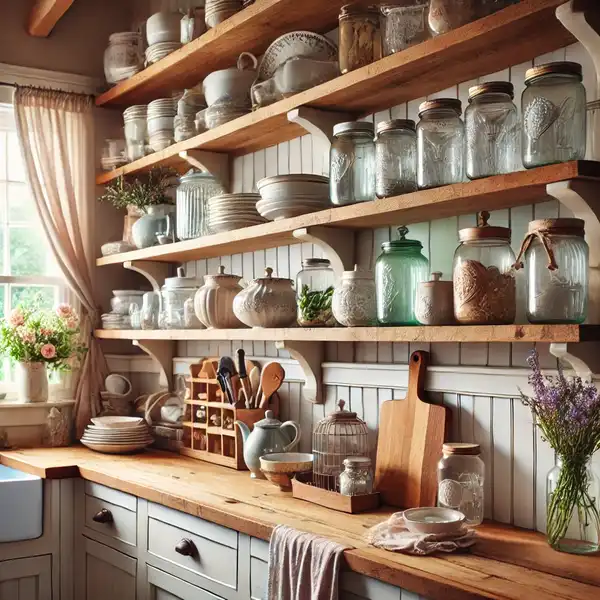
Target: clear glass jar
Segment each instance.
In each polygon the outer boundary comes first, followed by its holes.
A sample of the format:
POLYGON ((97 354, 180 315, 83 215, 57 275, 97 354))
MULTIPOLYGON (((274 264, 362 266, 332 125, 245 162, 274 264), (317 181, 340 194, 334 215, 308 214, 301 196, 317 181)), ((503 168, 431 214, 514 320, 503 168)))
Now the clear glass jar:
POLYGON ((419 325, 415 315, 416 296, 419 283, 428 279, 429 271, 429 264, 427 258, 421 253, 422 245, 418 240, 406 239, 408 227, 398 227, 400 239, 382 244, 382 253, 377 259, 375 269, 375 275, 377 299, 377 317, 379 325, 419 325))
POLYGON ((383 17, 382 27, 383 49, 384 57, 401 51, 411 45, 419 43, 429 38, 430 34, 427 24, 427 14, 429 6, 429 0, 410 0, 403 6, 392 4, 380 6, 383 17))
POLYGON ((522 155, 523 165, 528 168, 581 159, 585 158, 586 144, 586 92, 582 82, 582 66, 572 62, 554 62, 527 69, 525 83, 526 87, 522 95, 522 155))
POLYGON ((373 477, 372 462, 370 458, 366 457, 357 456, 347 458, 343 461, 344 469, 339 476, 339 486, 340 494, 347 496, 353 496, 369 494, 373 493, 373 477))
POLYGON ((423 102, 419 108, 419 114, 420 120, 417 126, 417 182, 420 189, 430 188, 462 182, 464 178, 464 141, 465 135, 463 122, 461 118, 462 105, 460 100, 454 99, 439 99, 423 102))
POLYGON ((335 326, 336 322, 332 312, 332 299, 335 282, 335 276, 329 260, 317 258, 307 258, 302 261, 302 269, 297 276, 296 290, 298 310, 297 319, 299 325, 305 327, 335 326))
POLYGON ((514 92, 513 84, 506 82, 490 82, 471 87, 469 91, 469 105, 465 111, 466 147, 466 174, 469 179, 476 179, 515 171, 520 168, 519 141, 519 120, 516 106, 513 102, 514 92))
POLYGON ((202 328, 203 326, 194 314, 193 317, 186 315, 185 308, 185 304, 188 299, 193 301, 194 297, 202 282, 194 277, 186 277, 184 268, 180 266, 177 270, 177 277, 165 278, 165 283, 161 290, 162 306, 162 311, 159 318, 159 327, 162 329, 189 329, 202 328))
POLYGON ((527 319, 533 323, 567 323, 580 324, 584 322, 587 316, 589 249, 584 237, 584 220, 570 218, 537 220, 529 223, 528 233, 523 243, 517 262, 517 267, 524 266, 520 261, 524 256, 527 278, 527 319))
POLYGON ((417 152, 416 147, 416 131, 415 122, 411 120, 397 119, 379 123, 377 127, 377 134, 375 146, 376 154, 376 194, 378 198, 383 198, 408 193, 417 190, 416 173, 417 152))
POLYGON ((190 172, 180 178, 177 190, 176 203, 177 216, 176 221, 176 235, 179 240, 186 240, 200 237, 208 234, 207 204, 209 199, 224 192, 221 184, 209 173, 199 172, 190 172))
POLYGON ((347 122, 336 124, 333 131, 334 140, 331 146, 330 157, 330 194, 332 203, 338 205, 350 204, 375 199, 375 158, 374 127, 372 123, 363 121, 347 122))
POLYGON ((124 127, 124 131, 127 149, 127 158, 131 161, 139 159, 145 156, 147 143, 147 105, 135 105, 126 109, 123 113, 124 127))
POLYGON ((516 314, 515 256, 510 245, 511 230, 507 227, 488 226, 489 213, 485 211, 478 215, 479 226, 460 230, 459 235, 460 244, 454 253, 453 272, 454 312, 457 322, 465 325, 488 324, 513 324, 516 314))
POLYGON ((437 471, 438 483, 438 506, 458 510, 465 515, 467 525, 478 525, 482 523, 484 516, 484 489, 485 465, 480 456, 480 444, 464 443, 445 443, 443 447, 443 456, 439 462, 437 471))
POLYGON ((472 22, 478 18, 478 5, 482 0, 430 0, 427 21, 429 29, 433 36, 437 36, 472 22))
POLYGON ((339 17, 339 66, 342 74, 349 72, 379 60, 382 55, 382 45, 380 25, 380 13, 377 6, 362 6, 358 4, 349 4, 342 7, 339 17))

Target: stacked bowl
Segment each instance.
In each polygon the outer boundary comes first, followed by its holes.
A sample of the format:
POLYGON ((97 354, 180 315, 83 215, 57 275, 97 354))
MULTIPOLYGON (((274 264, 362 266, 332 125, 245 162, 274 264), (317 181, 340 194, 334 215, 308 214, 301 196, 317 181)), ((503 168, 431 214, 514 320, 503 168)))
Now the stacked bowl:
POLYGON ((211 197, 208 201, 208 228, 211 233, 219 233, 233 230, 264 223, 265 219, 259 215, 256 209, 256 204, 260 197, 258 194, 250 193, 238 193, 234 194, 223 194, 211 197))
POLYGON ((146 23, 146 35, 148 43, 148 47, 145 54, 147 63, 150 64, 156 62, 182 46, 181 41, 181 14, 174 12, 160 12, 151 16, 146 23))
POLYGON ((143 418, 111 416, 92 418, 92 424, 87 427, 81 440, 82 444, 95 451, 112 454, 121 454, 139 451, 149 445, 154 441, 143 418))
POLYGON ((176 113, 176 103, 172 98, 156 99, 149 103, 147 109, 147 127, 150 147, 156 152, 163 150, 170 146, 174 141, 174 120, 176 113))
POLYGON ((329 196, 329 178, 317 175, 296 174, 274 176, 261 179, 257 184, 261 199, 257 202, 256 207, 259 214, 266 219, 276 221, 326 209, 331 207, 329 196))
POLYGON ((205 9, 205 20, 207 27, 211 28, 215 27, 242 9, 242 0, 206 0, 205 9))

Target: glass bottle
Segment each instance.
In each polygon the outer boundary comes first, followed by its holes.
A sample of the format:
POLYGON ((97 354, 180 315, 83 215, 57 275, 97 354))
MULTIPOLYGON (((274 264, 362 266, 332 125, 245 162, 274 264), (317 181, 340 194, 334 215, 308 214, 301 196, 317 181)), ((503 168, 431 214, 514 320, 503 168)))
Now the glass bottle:
POLYGON ((430 188, 462 182, 464 178, 464 125, 461 117, 462 105, 460 100, 447 98, 423 102, 419 108, 419 114, 420 120, 417 126, 417 182, 420 189, 430 188))
POLYGON ((439 462, 437 471, 438 485, 438 506, 458 510, 465 515, 467 525, 479 525, 484 519, 484 489, 485 465, 480 456, 480 444, 466 443, 445 443, 442 450, 444 455, 439 462))
POLYGON ((338 205, 350 204, 375 199, 375 159, 374 128, 372 123, 364 121, 338 123, 333 130, 334 140, 331 146, 330 157, 330 194, 332 203, 338 205))
POLYGON ((578 63, 568 62, 555 62, 534 67, 526 71, 525 89, 522 95, 522 155, 523 165, 527 168, 581 159, 585 158, 586 144, 586 90, 582 83, 582 67, 578 63))
POLYGON ((382 22, 383 54, 387 56, 401 51, 411 45, 420 43, 429 38, 430 34, 427 24, 427 16, 429 5, 429 0, 410 0, 402 5, 394 4, 385 4, 380 6, 383 17, 382 22))
POLYGON ((510 82, 490 82, 471 87, 469 91, 469 105, 465 111, 466 147, 466 170, 468 179, 474 179, 516 171, 520 166, 520 159, 518 151, 519 135, 519 122, 517 109, 512 100, 514 96, 514 88, 510 82))
POLYGON ((382 55, 382 45, 380 25, 380 13, 377 6, 362 6, 358 4, 350 4, 342 6, 339 18, 339 60, 340 70, 342 74, 349 72, 379 60, 382 55))
POLYGON ((376 194, 378 198, 383 198, 408 193, 417 190, 416 175, 416 131, 415 122, 411 120, 397 119, 379 123, 377 127, 377 134, 375 147, 376 159, 376 194))
POLYGON ((518 268, 524 265, 520 261, 524 256, 527 278, 527 319, 533 323, 567 323, 580 324, 584 322, 587 316, 589 249, 585 241, 584 220, 571 218, 537 220, 530 222, 527 234, 516 262, 518 268))
POLYGON ((176 235, 179 240, 193 239, 208 234, 207 206, 208 200, 214 196, 224 193, 222 186, 211 174, 203 172, 190 172, 180 178, 176 194, 176 235))
POLYGON ((335 276, 329 260, 317 258, 307 258, 302 261, 302 270, 298 273, 296 289, 298 310, 297 319, 299 325, 305 327, 335 326, 336 322, 332 312, 332 299, 335 282, 335 276))
POLYGON ((372 462, 370 458, 359 456, 347 457, 343 462, 344 470, 339 476, 339 486, 340 494, 347 496, 353 496, 369 494, 373 493, 373 479, 372 462))
POLYGON ((422 245, 418 240, 406 239, 408 227, 398 227, 400 239, 382 244, 382 253, 376 261, 375 273, 377 300, 377 318, 380 325, 419 325, 415 315, 416 294, 419 283, 428 279, 429 265, 427 258, 421 253, 422 245))

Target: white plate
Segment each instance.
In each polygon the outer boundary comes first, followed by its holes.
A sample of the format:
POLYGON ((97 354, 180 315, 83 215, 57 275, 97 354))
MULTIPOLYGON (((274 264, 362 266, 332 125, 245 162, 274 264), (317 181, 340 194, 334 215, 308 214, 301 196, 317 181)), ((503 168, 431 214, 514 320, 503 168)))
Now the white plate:
POLYGON ((269 220, 274 221, 300 216, 302 215, 320 211, 323 208, 317 207, 312 208, 308 207, 306 208, 294 206, 286 206, 281 208, 268 210, 260 213, 262 216, 269 220))
MULTIPOLYGON (((130 429, 143 424, 145 420, 141 417, 113 416, 108 416, 104 417, 91 418, 92 423, 97 427, 101 428, 116 429, 130 429)), ((114 291, 112 291, 114 295, 118 294, 114 291)), ((136 291, 136 294, 141 293, 136 291)))
POLYGON ((135 452, 143 450, 148 444, 128 444, 124 445, 106 444, 101 444, 86 442, 82 439, 82 443, 89 448, 97 452, 113 454, 122 454, 135 452))

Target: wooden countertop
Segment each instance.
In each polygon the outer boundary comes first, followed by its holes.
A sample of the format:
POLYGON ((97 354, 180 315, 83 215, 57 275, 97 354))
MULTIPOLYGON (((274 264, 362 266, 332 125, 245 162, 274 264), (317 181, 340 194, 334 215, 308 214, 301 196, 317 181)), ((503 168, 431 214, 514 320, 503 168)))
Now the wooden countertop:
POLYGON ((393 510, 387 506, 369 514, 347 515, 296 499, 265 481, 251 480, 247 472, 239 472, 215 465, 164 452, 150 451, 135 456, 114 456, 95 453, 79 445, 70 448, 21 450, 0 452, 0 463, 48 479, 76 477, 99 483, 234 529, 246 534, 268 540, 275 525, 284 524, 335 540, 350 547, 345 554, 348 565, 352 570, 418 593, 433 600, 469 600, 477 598, 523 600, 597 600, 600 596, 600 557, 580 557, 555 552, 546 543, 543 535, 493 523, 485 524, 476 529, 481 537, 470 553, 425 557, 417 557, 375 549, 363 541, 366 530, 387 517, 393 510))

